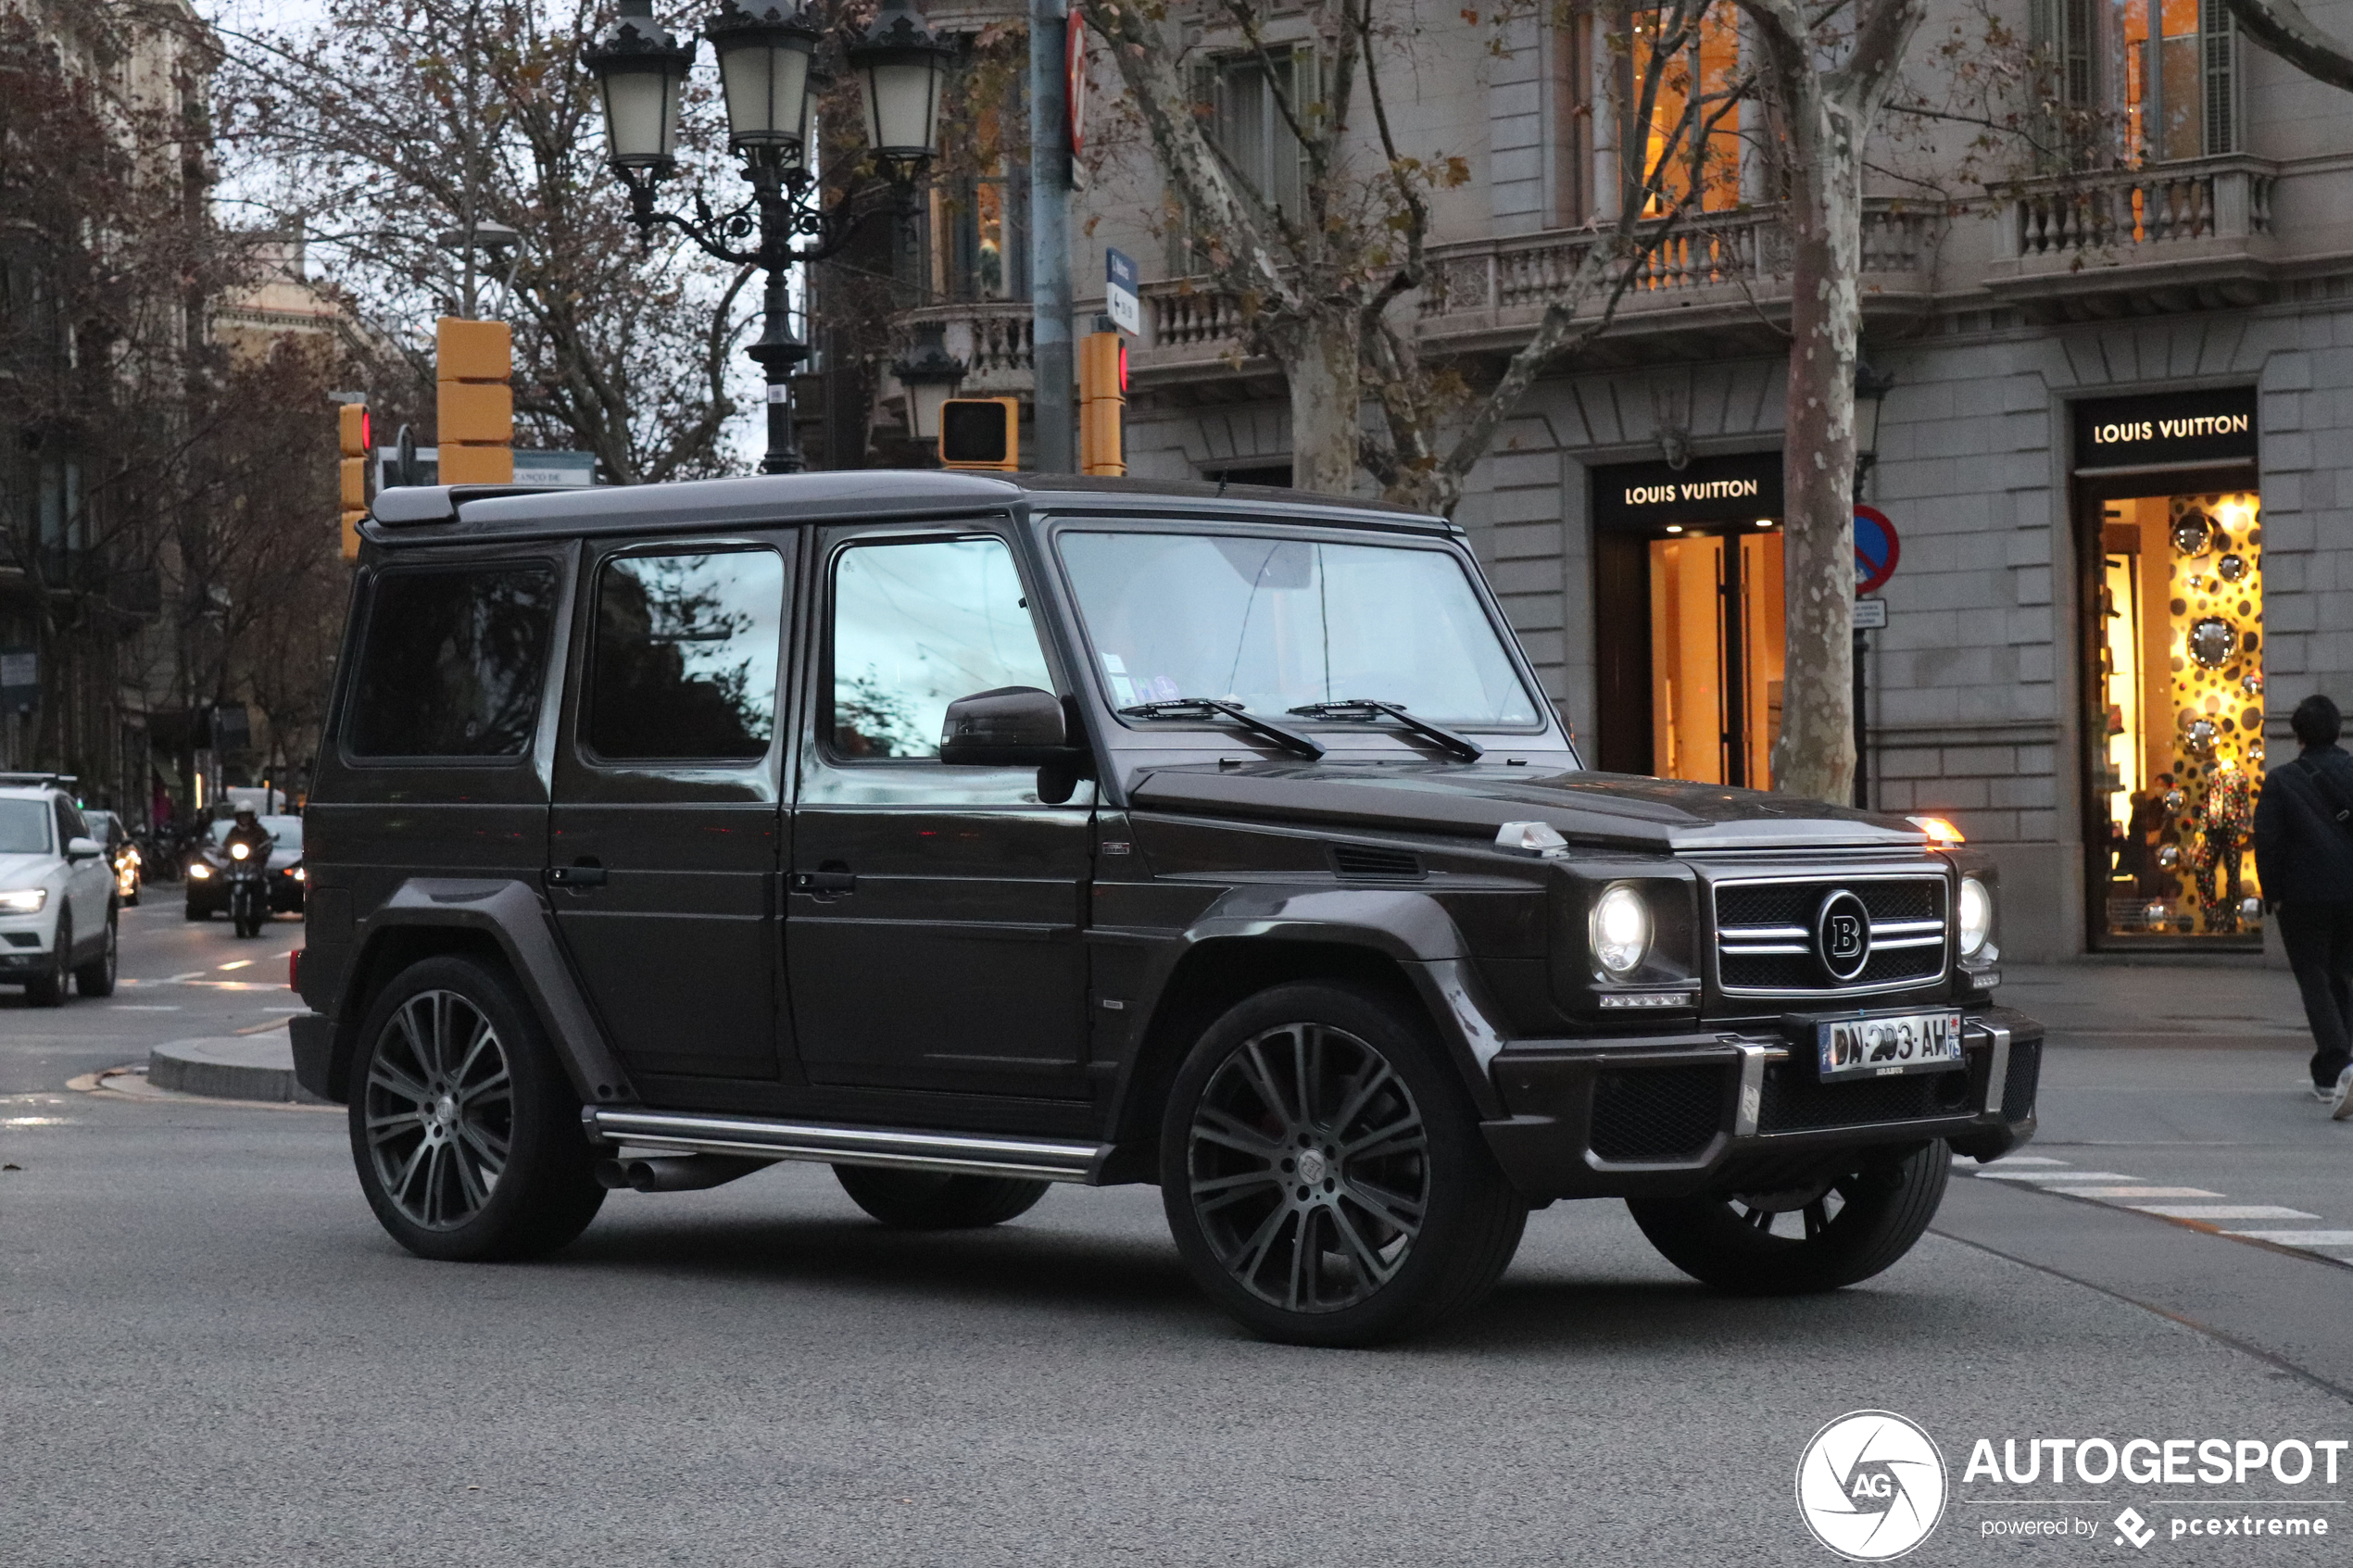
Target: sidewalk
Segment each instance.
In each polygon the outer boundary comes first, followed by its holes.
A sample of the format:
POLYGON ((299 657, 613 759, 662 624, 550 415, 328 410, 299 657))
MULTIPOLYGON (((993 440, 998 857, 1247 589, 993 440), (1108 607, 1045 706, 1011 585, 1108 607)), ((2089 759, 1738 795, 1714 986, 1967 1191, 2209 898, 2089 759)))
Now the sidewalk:
POLYGON ((2305 1020, 2291 973, 2264 967, 2259 956, 2186 955, 2177 958, 2097 956, 2060 964, 2005 964, 1996 999, 2043 1020, 2057 1042, 2133 1043, 2161 1047, 2195 1045, 2207 1038, 2269 1040, 2283 1047, 2307 1037, 2305 1020))

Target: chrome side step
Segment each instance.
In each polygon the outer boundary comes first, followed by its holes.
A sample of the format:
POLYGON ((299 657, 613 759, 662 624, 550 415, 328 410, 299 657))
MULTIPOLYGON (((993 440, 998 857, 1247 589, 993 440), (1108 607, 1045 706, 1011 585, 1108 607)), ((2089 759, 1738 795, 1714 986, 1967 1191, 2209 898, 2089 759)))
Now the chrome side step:
POLYGON ((922 1131, 591 1107, 583 1109, 584 1128, 593 1141, 686 1152, 1005 1176, 1095 1185, 1110 1145, 937 1131, 922 1131))

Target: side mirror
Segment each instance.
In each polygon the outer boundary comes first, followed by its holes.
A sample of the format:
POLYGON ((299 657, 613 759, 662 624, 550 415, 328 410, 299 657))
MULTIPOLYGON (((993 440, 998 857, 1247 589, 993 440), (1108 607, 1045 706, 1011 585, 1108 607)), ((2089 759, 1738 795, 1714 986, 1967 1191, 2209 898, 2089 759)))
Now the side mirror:
POLYGON ((1033 687, 1009 686, 972 695, 950 702, 944 719, 940 759, 948 764, 1004 767, 1071 762, 1073 756, 1063 702, 1052 693, 1033 687))
POLYGON ((68 841, 65 851, 66 857, 69 861, 78 861, 98 858, 103 852, 100 846, 94 841, 85 836, 76 836, 68 841))

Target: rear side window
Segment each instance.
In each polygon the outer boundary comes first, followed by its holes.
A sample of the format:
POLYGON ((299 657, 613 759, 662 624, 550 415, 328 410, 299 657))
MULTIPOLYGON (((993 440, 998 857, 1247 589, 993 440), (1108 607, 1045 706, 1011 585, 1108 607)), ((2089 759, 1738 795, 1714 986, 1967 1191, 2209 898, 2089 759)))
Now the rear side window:
POLYGON ((518 758, 525 752, 535 733, 552 629, 557 583, 551 567, 534 563, 386 571, 375 581, 345 737, 350 753, 359 758, 484 760, 518 758))
POLYGON ((760 550, 626 557, 608 562, 599 577, 596 642, 589 684, 588 745, 602 759, 753 762, 765 757, 774 730, 779 645, 785 586, 782 558, 773 550, 760 550))

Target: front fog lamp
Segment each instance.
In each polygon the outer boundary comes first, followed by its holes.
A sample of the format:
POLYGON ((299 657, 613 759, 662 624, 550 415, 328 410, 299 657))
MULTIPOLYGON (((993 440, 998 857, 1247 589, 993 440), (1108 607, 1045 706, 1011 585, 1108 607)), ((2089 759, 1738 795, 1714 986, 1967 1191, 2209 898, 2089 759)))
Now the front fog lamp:
POLYGON ((1991 935, 1994 912, 1992 897, 1985 884, 1973 875, 1961 878, 1958 899, 1959 952, 1963 960, 1974 959, 1985 950, 1991 935))
POLYGON ((1590 919, 1590 939, 1592 957, 1603 972, 1611 979, 1623 980, 1640 967, 1650 947, 1653 928, 1650 911, 1641 894, 1630 884, 1617 884, 1606 889, 1593 906, 1590 919))

